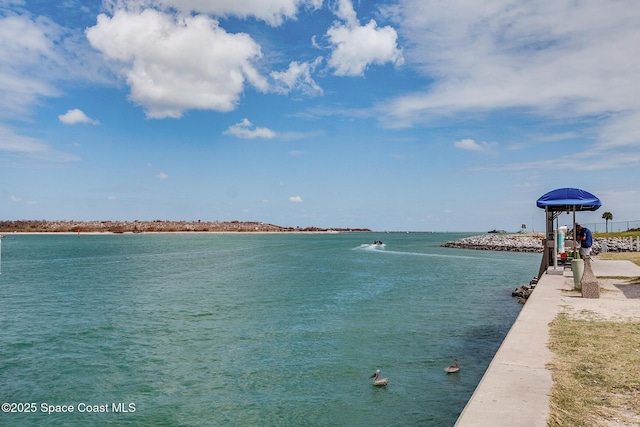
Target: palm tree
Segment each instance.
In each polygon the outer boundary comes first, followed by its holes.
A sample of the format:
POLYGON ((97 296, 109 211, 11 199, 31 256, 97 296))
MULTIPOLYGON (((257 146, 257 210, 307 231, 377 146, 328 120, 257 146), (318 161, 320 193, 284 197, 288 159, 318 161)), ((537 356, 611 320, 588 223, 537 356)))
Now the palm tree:
POLYGON ((608 221, 613 219, 613 215, 612 213, 607 211, 603 213, 602 218, 605 219, 606 229, 607 234, 608 232, 608 221))

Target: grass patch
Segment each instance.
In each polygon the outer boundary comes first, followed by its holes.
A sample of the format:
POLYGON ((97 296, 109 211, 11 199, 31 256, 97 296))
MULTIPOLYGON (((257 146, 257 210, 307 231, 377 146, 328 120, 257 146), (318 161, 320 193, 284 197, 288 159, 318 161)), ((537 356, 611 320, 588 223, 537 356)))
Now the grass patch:
POLYGON ((608 252, 604 253, 597 254, 597 259, 608 260, 628 260, 640 266, 640 252, 608 252))
POLYGON ((627 231, 623 232, 611 232, 607 233, 605 232, 601 232, 593 233, 593 237, 610 238, 627 238, 631 237, 635 238, 639 236, 640 236, 640 231, 627 231))
POLYGON ((553 382, 551 394, 549 426, 583 426, 587 427, 606 426, 614 419, 634 425, 640 421, 640 334, 640 323, 631 321, 623 322, 605 321, 589 315, 584 318, 573 318, 566 313, 560 313, 550 325, 550 348, 554 355, 554 360, 548 365, 552 372, 553 382))

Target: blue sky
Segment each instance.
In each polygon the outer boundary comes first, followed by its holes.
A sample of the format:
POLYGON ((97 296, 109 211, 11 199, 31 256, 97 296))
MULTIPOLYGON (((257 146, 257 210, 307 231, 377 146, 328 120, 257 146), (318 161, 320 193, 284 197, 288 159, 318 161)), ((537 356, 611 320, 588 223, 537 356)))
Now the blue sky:
POLYGON ((614 221, 640 220, 640 8, 635 0, 577 2, 566 0, 515 1, 417 0, 373 1, 323 0, 0 0, 0 219, 262 221, 285 226, 364 227, 379 230, 453 231, 518 230, 521 224, 542 231, 545 213, 534 205, 538 197, 558 187, 578 187, 597 195, 604 204, 599 211, 577 215, 582 222, 600 222, 603 211, 613 212, 614 221))

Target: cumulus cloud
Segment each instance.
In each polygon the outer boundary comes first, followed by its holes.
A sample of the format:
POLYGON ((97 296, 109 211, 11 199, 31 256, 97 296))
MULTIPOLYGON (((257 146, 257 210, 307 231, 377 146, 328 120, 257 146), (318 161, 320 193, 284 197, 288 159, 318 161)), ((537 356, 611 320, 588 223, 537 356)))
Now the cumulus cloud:
POLYGON ((148 118, 180 118, 188 108, 226 112, 235 109, 247 81, 260 91, 267 91, 267 82, 254 67, 253 62, 262 56, 260 47, 247 33, 230 34, 218 25, 218 21, 203 15, 179 17, 151 9, 138 12, 117 10, 112 17, 102 14, 98 16, 97 24, 86 31, 87 37, 92 46, 102 52, 105 58, 122 65, 122 73, 131 89, 130 99, 143 107, 148 118))
POLYGON ((71 125, 79 123, 87 123, 96 125, 99 124, 99 121, 89 118, 82 110, 78 109, 71 109, 64 114, 57 117, 63 123, 71 125))
POLYGON ((231 126, 222 133, 228 135, 234 136, 239 138, 248 139, 260 138, 271 139, 275 137, 276 133, 268 128, 262 127, 255 127, 246 117, 242 121, 231 126))
POLYGON ((335 14, 344 22, 336 22, 327 32, 327 36, 331 45, 332 52, 327 64, 333 69, 335 74, 341 76, 361 76, 370 64, 382 65, 388 63, 400 66, 404 61, 402 52, 397 45, 398 36, 396 30, 389 26, 379 28, 375 20, 371 20, 364 26, 359 25, 351 0, 339 0, 335 14))
POLYGON ((168 179, 169 175, 163 172, 161 172, 156 175, 156 178, 163 180, 168 179))
POLYGON ((321 95, 323 91, 310 75, 315 71, 316 67, 323 61, 323 57, 317 57, 313 62, 301 62, 293 61, 289 64, 289 68, 285 71, 279 72, 275 71, 270 73, 271 78, 275 80, 275 84, 274 91, 283 94, 287 94, 295 89, 309 95, 321 95))
POLYGON ((484 151, 490 149, 492 144, 483 141, 479 143, 472 139, 462 139, 454 143, 454 147, 459 149, 471 151, 484 151))
POLYGON ((187 14, 194 12, 223 17, 233 16, 244 19, 253 18, 263 21, 272 26, 277 26, 287 19, 295 19, 297 13, 300 8, 316 10, 322 6, 322 0, 194 0, 105 0, 105 3, 109 4, 112 9, 132 8, 159 7, 166 9, 174 9, 187 14))
POLYGON ((291 196, 290 198, 289 196, 289 201, 295 203, 299 203, 303 202, 303 200, 301 196, 291 196))
POLYGON ((357 15, 353 7, 353 4, 351 0, 338 0, 335 6, 334 12, 336 16, 342 20, 351 27, 359 26, 359 23, 357 19, 357 15))

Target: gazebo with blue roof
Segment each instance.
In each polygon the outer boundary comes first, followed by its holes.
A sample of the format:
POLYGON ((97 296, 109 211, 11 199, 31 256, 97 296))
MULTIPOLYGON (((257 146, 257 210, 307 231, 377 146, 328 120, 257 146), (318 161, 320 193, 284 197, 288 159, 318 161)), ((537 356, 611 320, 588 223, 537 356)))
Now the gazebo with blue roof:
POLYGON ((559 188, 546 193, 537 200, 536 204, 540 209, 545 209, 546 217, 546 237, 543 257, 540 274, 551 265, 557 266, 556 234, 554 230, 554 222, 562 212, 570 213, 573 212, 573 229, 575 229, 575 213, 582 211, 594 211, 600 208, 602 204, 600 200, 592 194, 584 190, 576 188, 559 188))

